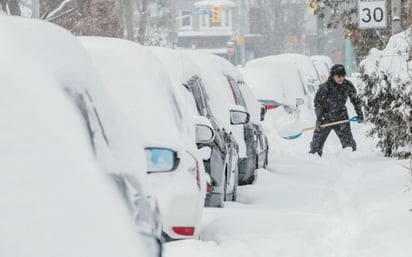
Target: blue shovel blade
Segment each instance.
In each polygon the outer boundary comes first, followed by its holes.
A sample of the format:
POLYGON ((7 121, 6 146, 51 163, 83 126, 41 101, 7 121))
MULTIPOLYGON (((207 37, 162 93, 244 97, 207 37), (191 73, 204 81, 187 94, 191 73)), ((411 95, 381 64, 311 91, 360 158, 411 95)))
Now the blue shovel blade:
POLYGON ((283 137, 284 139, 291 140, 295 139, 301 136, 303 134, 301 133, 298 134, 289 136, 283 137))

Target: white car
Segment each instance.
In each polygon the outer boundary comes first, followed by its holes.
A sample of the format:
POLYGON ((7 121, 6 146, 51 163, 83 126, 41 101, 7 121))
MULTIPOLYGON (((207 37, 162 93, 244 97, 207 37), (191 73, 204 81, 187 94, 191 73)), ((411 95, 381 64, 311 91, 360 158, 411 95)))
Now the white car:
POLYGON ((178 99, 168 83, 172 83, 167 72, 157 58, 147 49, 136 43, 119 39, 91 37, 80 37, 81 41, 88 51, 99 73, 103 79, 111 95, 127 114, 128 118, 138 126, 146 148, 149 177, 155 188, 159 203, 165 238, 179 239, 190 238, 198 238, 206 190, 206 177, 203 164, 198 151, 195 140, 191 135, 194 123, 188 124, 184 117, 185 111, 179 108, 178 99))
POLYGON ((330 57, 326 56, 318 55, 316 56, 311 56, 312 61, 319 74, 321 79, 321 83, 325 82, 328 79, 331 67, 333 66, 333 63, 330 57))
MULTIPOLYGON (((67 96, 58 86, 59 82, 35 59, 27 59, 23 55, 17 56, 11 48, 4 48, 3 33, 0 42, 0 69, 2 73, 1 79, 0 110, 0 164, 1 175, 0 184, 0 209, 1 215, 0 224, 1 256, 14 257, 28 256, 33 257, 51 257, 96 256, 105 257, 122 256, 126 257, 151 256, 140 234, 135 233, 131 220, 118 192, 112 182, 98 170, 85 126, 81 116, 67 96)), ((4 33, 3 26, 6 22, 0 16, 0 31, 4 33)))
POLYGON ((313 112, 313 97, 316 91, 316 87, 310 87, 306 84, 301 72, 293 60, 293 58, 289 58, 288 55, 278 55, 259 58, 247 62, 245 68, 241 70, 245 80, 259 100, 268 100, 273 101, 284 107, 287 112, 295 114, 297 103, 302 101, 296 99, 302 99, 304 102, 304 110, 308 112, 313 112), (309 87, 311 92, 309 92, 309 87))
POLYGON ((160 215, 154 191, 151 187, 146 174, 145 155, 143 145, 135 127, 125 117, 109 96, 86 51, 75 37, 66 30, 51 23, 36 20, 13 17, 6 17, 1 22, 1 32, 3 36, 1 42, 1 48, 16 60, 20 60, 21 70, 30 70, 31 67, 24 64, 29 60, 36 60, 35 65, 44 67, 51 77, 55 79, 60 90, 65 92, 82 115, 89 137, 89 141, 101 170, 116 184, 130 210, 131 218, 136 224, 136 229, 141 233, 148 234, 159 239, 161 238, 161 228, 160 215))

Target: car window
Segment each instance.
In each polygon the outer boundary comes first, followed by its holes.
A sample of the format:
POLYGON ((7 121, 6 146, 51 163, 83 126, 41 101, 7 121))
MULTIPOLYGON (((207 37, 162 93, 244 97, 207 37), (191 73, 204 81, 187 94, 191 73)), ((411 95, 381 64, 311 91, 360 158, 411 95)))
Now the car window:
POLYGON ((243 106, 247 111, 247 107, 245 101, 241 92, 238 85, 237 81, 230 77, 227 77, 228 83, 232 92, 236 104, 243 106))
POLYGON ((178 102, 174 93, 171 93, 172 105, 172 111, 174 115, 175 121, 176 124, 180 131, 182 129, 183 119, 183 115, 178 103, 178 102))
POLYGON ((198 111, 198 113, 202 116, 207 116, 208 112, 207 108, 208 108, 207 104, 206 99, 201 89, 199 78, 193 78, 188 81, 187 81, 185 85, 189 88, 188 89, 191 93, 195 101, 196 107, 198 111))
POLYGON ((98 111, 94 105, 93 100, 91 96, 87 90, 81 93, 74 92, 69 90, 65 90, 74 101, 80 112, 85 122, 90 137, 90 141, 93 149, 96 154, 104 158, 108 156, 107 155, 103 157, 102 154, 109 153, 110 142, 107 136, 98 111))

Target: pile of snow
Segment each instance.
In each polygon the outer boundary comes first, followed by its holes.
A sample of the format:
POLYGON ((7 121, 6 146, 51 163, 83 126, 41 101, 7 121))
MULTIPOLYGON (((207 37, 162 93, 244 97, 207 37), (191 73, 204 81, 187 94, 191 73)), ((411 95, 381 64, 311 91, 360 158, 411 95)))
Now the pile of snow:
POLYGON ((412 61, 410 61, 410 50, 412 46, 412 30, 408 30, 391 37, 387 45, 382 51, 375 48, 371 49, 367 58, 361 62, 360 66, 364 68, 367 75, 374 75, 383 78, 384 76, 388 76, 388 80, 393 84, 411 83, 412 73, 412 61))
POLYGON ((382 50, 373 48, 366 59, 360 63, 363 70, 361 78, 363 82, 360 88, 361 95, 364 101, 365 116, 367 121, 370 121, 374 126, 369 134, 376 135, 379 139, 378 144, 386 156, 406 156, 411 153, 412 145, 412 74, 412 61, 410 60, 412 44, 412 30, 410 29, 391 37, 386 47, 382 50))
MULTIPOLYGON (((198 257, 248 257, 252 256, 265 257, 281 256, 292 257, 308 256, 313 257, 390 256, 409 257, 412 250, 410 239, 412 238, 411 209, 412 192, 409 171, 403 166, 409 166, 409 162, 385 158, 374 147, 375 142, 363 136, 367 129, 366 125, 353 125, 353 132, 358 144, 358 151, 353 153, 349 148, 342 151, 338 137, 332 132, 326 143, 323 158, 307 154, 312 134, 308 133, 296 140, 290 141, 284 140, 283 148, 271 153, 268 170, 258 169, 258 179, 254 185, 243 186, 239 188, 238 202, 225 204, 224 209, 206 208, 200 242, 195 240, 167 243, 165 249, 165 257, 185 256, 198 257)), ((272 135, 268 137, 273 146, 278 143, 277 138, 272 135)))

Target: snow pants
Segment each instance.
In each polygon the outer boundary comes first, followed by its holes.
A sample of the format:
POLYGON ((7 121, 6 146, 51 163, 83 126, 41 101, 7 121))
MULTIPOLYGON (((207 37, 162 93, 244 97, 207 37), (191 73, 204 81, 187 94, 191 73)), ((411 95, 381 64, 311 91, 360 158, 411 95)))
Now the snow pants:
POLYGON ((333 126, 315 129, 310 147, 310 153, 317 153, 321 156, 325 142, 331 131, 334 130, 340 141, 342 145, 342 148, 351 147, 355 152, 356 148, 356 143, 353 137, 350 126, 349 122, 333 126))

